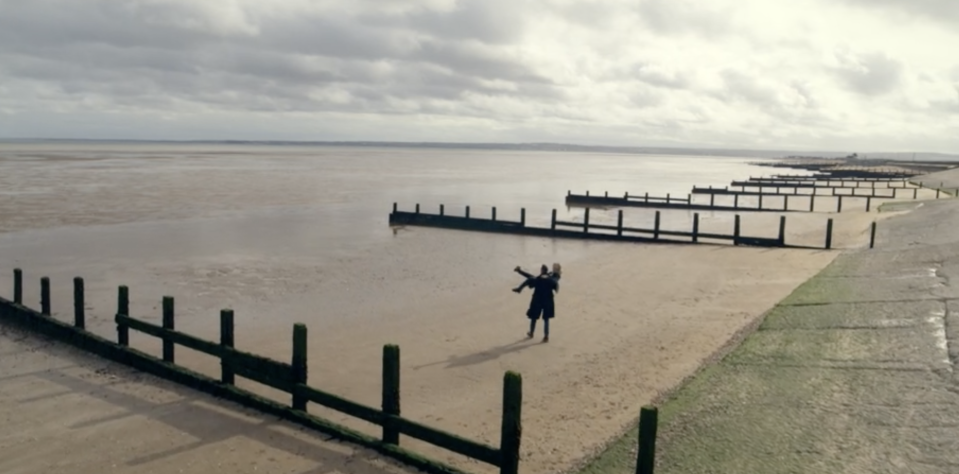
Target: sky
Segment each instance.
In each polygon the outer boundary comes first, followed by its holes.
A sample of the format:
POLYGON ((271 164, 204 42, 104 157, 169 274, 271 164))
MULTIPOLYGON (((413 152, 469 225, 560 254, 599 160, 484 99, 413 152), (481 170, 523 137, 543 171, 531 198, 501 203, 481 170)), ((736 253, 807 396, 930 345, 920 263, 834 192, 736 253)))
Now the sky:
POLYGON ((959 0, 947 0, 529 0, 0 0, 0 138, 177 139, 483 142, 551 142, 596 145, 959 152, 959 0))

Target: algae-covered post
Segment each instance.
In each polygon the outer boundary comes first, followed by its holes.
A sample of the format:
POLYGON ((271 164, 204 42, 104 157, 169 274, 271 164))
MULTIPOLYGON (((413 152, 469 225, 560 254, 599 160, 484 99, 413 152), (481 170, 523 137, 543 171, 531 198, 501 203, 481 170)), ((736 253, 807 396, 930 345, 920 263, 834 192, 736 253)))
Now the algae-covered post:
POLYGON ((50 286, 50 279, 45 276, 41 278, 41 314, 45 316, 51 316, 50 286))
POLYGON ((831 217, 827 221, 825 249, 830 250, 832 247, 833 219, 831 217))
MULTIPOLYGON (((235 344, 234 333, 234 314, 232 310, 228 309, 223 309, 220 313, 220 346, 233 349, 235 344)), ((221 382, 232 386, 235 382, 235 375, 226 357, 221 357, 221 382)))
POLYGON ((74 277, 74 326, 80 329, 85 329, 85 306, 84 283, 83 279, 80 277, 74 277))
POLYGON ((870 236, 870 242, 869 247, 870 249, 874 248, 877 224, 874 220, 871 225, 870 236))
POLYGON ((295 389, 298 384, 307 384, 307 327, 301 323, 296 323, 293 329, 293 344, 292 361, 293 384, 294 388, 292 396, 292 408, 296 410, 306 411, 307 398, 302 395, 302 391, 295 389))
MULTIPOLYGON (((123 285, 118 287, 118 295, 117 314, 129 316, 129 291, 127 286, 123 285)), ((129 346, 129 327, 125 324, 117 323, 118 344, 122 346, 129 346)))
POLYGON ((654 230, 654 239, 659 239, 660 227, 660 219, 661 221, 660 211, 656 211, 655 213, 654 230))
POLYGON ((522 397, 522 380, 521 375, 515 372, 509 371, 504 376, 500 453, 501 457, 500 474, 519 474, 520 443, 522 430, 521 419, 522 397))
POLYGON ((14 277, 13 300, 15 304, 22 304, 23 292, 23 273, 21 269, 17 268, 14 271, 14 277))
POLYGON ((694 213, 693 218, 692 229, 692 233, 691 238, 693 243, 698 242, 699 226, 699 213, 694 213))
POLYGON ((734 229, 733 238, 734 246, 738 246, 740 243, 740 232, 741 226, 740 215, 736 214, 734 220, 734 229))
POLYGON ((786 216, 780 216, 779 228, 778 239, 780 245, 784 245, 785 238, 786 216))
POLYGON ((395 345, 385 345, 383 349, 382 372, 382 410, 385 415, 382 426, 382 442, 389 444, 398 445, 400 432, 391 420, 388 415, 400 416, 401 412, 400 405, 400 354, 399 347, 395 345))
MULTIPOLYGON (((175 331, 174 303, 174 298, 170 296, 164 296, 162 300, 162 327, 170 331, 175 331)), ((175 345, 172 340, 165 336, 162 339, 162 357, 165 362, 174 363, 175 359, 174 355, 175 345)))
POLYGON ((656 407, 647 406, 641 408, 640 418, 638 430, 638 440, 637 453, 636 474, 653 474, 655 461, 655 445, 657 432, 658 416, 658 411, 656 407))

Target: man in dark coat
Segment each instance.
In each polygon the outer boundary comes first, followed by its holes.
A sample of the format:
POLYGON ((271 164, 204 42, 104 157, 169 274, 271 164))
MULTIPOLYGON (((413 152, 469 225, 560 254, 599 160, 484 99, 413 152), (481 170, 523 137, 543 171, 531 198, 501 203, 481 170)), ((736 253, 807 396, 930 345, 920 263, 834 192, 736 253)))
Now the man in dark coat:
MULTIPOLYGON (((532 338, 535 331, 536 324, 541 316, 544 321, 544 335, 543 342, 549 342, 549 321, 555 316, 554 299, 554 292, 558 291, 558 280, 550 274, 548 268, 545 264, 541 266, 541 274, 535 277, 528 277, 522 286, 527 286, 533 289, 533 294, 530 301, 530 305, 526 314, 530 321, 530 328, 527 334, 527 338, 532 338)), ((526 275, 518 266, 516 272, 526 275)))

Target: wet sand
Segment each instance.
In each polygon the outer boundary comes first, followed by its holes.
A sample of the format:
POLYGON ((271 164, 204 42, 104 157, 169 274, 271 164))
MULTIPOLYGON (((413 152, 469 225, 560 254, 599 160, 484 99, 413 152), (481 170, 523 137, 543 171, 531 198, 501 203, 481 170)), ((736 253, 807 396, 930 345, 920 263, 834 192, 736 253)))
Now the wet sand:
MULTIPOLYGON (((289 358, 292 323, 305 322, 310 328, 310 384, 373 406, 379 405, 381 346, 398 343, 402 350, 402 407, 404 416, 497 446, 503 371, 516 370, 524 375, 523 473, 553 473, 566 470, 624 430, 636 417, 640 406, 689 375, 729 338, 834 259, 836 252, 676 245, 631 245, 513 237, 413 228, 347 239, 321 231, 325 223, 310 213, 322 207, 327 218, 343 212, 346 224, 368 225, 349 215, 353 201, 346 197, 343 205, 310 198, 312 209, 262 208, 208 216, 218 198, 185 186, 170 194, 172 201, 189 207, 187 217, 125 214, 119 206, 102 209, 118 224, 94 225, 99 206, 63 194, 44 197, 42 218, 49 222, 80 222, 87 211, 94 221, 71 227, 43 224, 0 235, 0 265, 24 267, 29 278, 24 300, 36 305, 40 274, 52 277, 55 315, 66 320, 70 313, 71 277, 87 277, 89 324, 94 331, 111 337, 116 284, 130 285, 133 315, 158 322, 160 296, 177 296, 177 328, 210 339, 216 339, 218 308, 231 307, 237 311, 237 344, 241 348, 284 360, 289 358), (520 279, 509 271, 516 263, 528 268, 555 261, 563 262, 564 274, 549 344, 525 340, 527 295, 508 292, 520 279)), ((851 212, 836 215, 835 247, 864 245, 875 213, 851 212)), ((827 214, 789 214, 786 239, 822 245, 827 214)), ((776 236, 778 215, 743 213, 743 235, 776 236)), ((472 471, 493 473, 492 469, 404 438, 403 444, 472 471)), ((215 375, 219 368, 213 359, 180 349, 178 363, 215 375)), ((285 184, 275 176, 294 172, 281 167, 257 175, 265 196, 274 196, 285 184)), ((703 215, 702 230, 731 231, 729 215, 703 215)), ((374 435, 378 429, 311 406, 312 411, 374 435)), ((166 194, 146 186, 138 199, 162 211, 151 199, 167 199, 166 194)), ((132 344, 158 355, 160 342, 134 336, 132 344)), ((669 212, 670 224, 689 223, 690 212, 669 212)), ((69 432, 52 426, 44 436, 59 440, 69 432)), ((286 396, 249 384, 242 385, 285 401, 286 396)), ((297 471, 295 467, 277 459, 275 472, 297 471)), ((372 225, 385 229, 387 206, 372 225)), ((9 273, 0 273, 0 288, 9 288, 9 273)), ((637 219, 647 219, 653 212, 629 213, 637 219)), ((563 193, 541 201, 561 203, 563 193)))

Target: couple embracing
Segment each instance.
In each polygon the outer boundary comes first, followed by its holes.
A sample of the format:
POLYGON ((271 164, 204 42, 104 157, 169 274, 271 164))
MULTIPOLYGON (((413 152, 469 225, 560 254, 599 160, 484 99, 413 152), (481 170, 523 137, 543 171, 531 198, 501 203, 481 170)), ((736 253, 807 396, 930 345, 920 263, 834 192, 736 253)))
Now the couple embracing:
POLYGON ((543 342, 549 342, 549 322, 555 316, 554 301, 554 292, 559 292, 559 281, 561 277, 561 267, 558 263, 554 263, 552 273, 544 263, 541 267, 538 277, 524 271, 518 266, 513 270, 527 279, 520 285, 512 290, 519 294, 526 286, 534 290, 526 315, 530 320, 530 327, 526 337, 532 338, 538 321, 541 315, 544 321, 544 335, 543 342))

